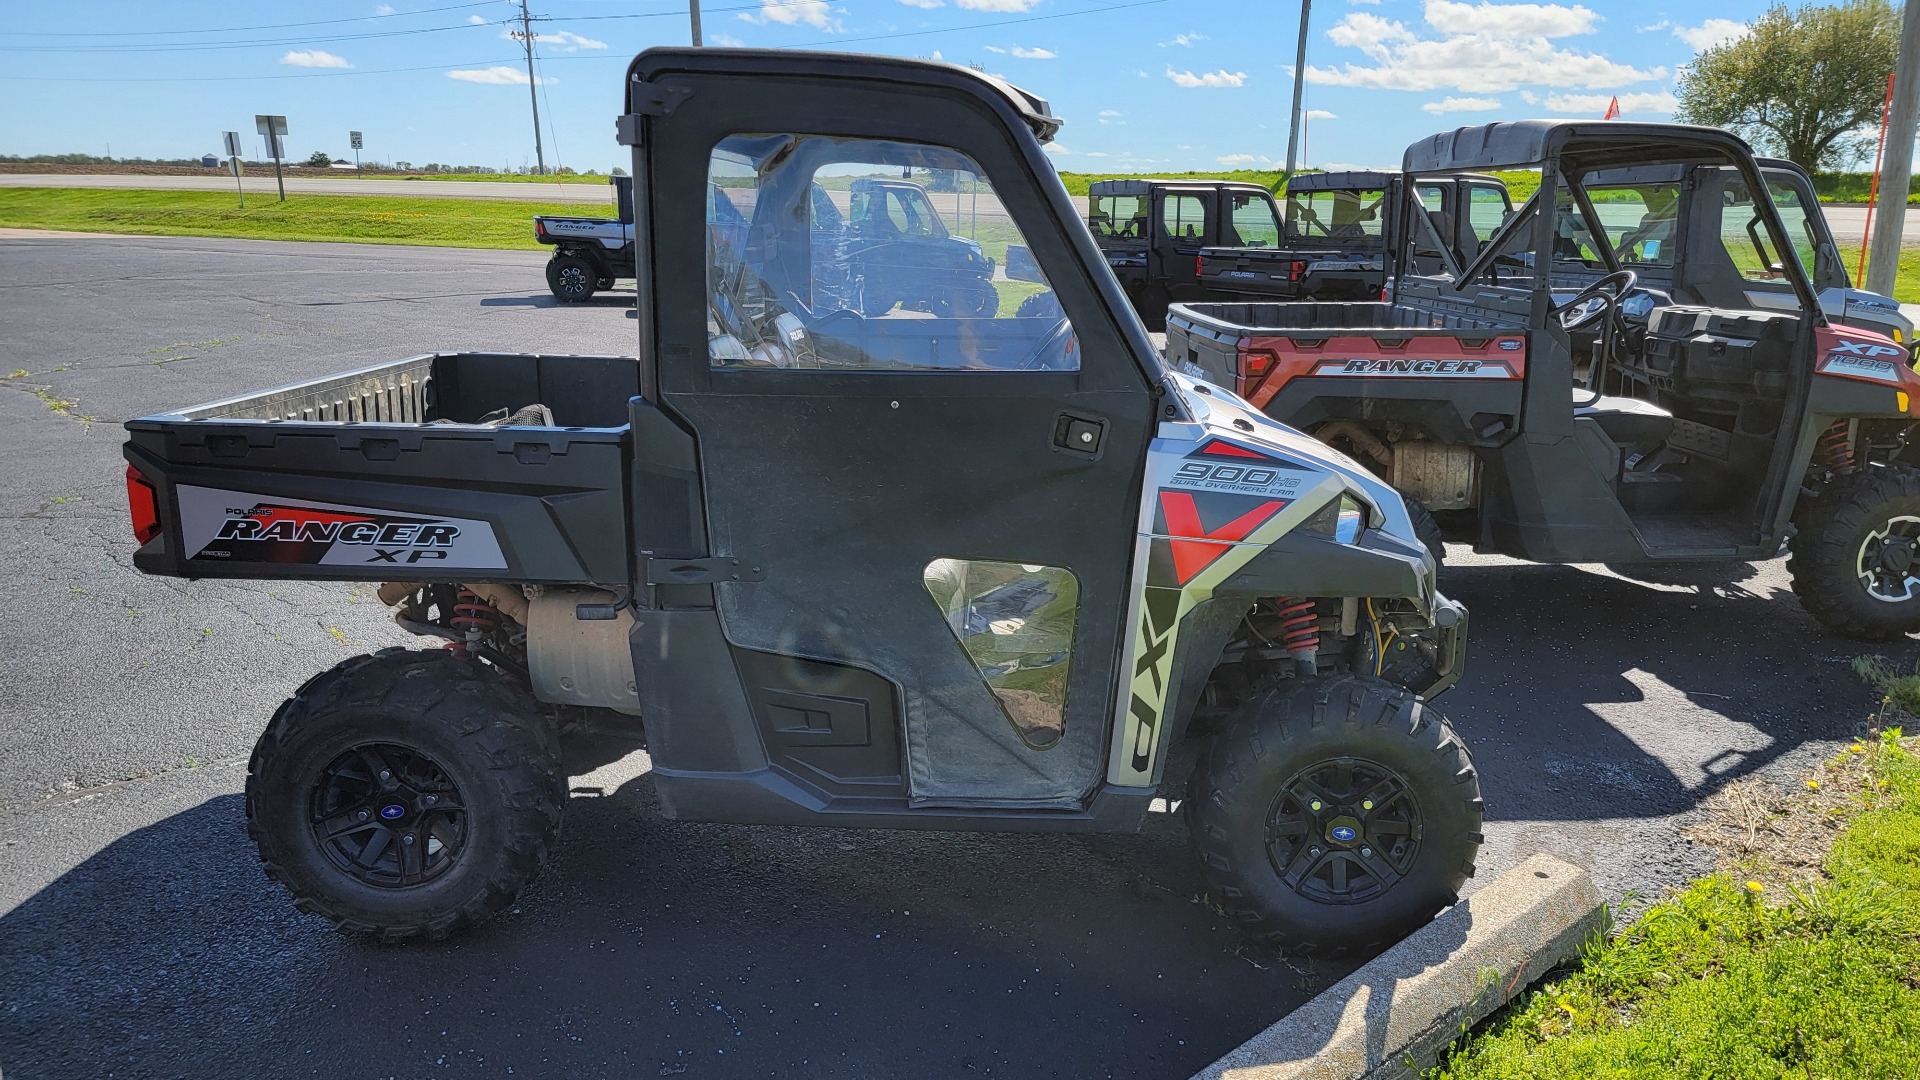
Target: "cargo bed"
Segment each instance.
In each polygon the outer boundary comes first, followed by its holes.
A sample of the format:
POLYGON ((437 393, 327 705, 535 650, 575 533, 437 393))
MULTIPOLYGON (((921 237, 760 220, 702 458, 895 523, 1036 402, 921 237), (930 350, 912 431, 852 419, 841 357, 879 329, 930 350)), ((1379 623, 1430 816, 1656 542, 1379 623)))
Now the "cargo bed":
POLYGON ((625 499, 631 400, 638 395, 638 362, 628 357, 437 352, 128 422, 129 493, 138 525, 142 499, 151 500, 153 521, 134 562, 145 572, 172 576, 374 580, 624 583, 630 580, 625 499), (550 410, 552 424, 525 415, 504 419, 536 403, 550 410))

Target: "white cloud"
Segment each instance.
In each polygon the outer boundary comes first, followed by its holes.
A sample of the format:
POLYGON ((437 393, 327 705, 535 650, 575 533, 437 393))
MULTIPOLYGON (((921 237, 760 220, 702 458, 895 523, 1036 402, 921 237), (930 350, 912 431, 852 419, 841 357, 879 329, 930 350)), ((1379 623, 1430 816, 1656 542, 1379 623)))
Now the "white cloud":
POLYGON ((1503 104, 1500 99, 1491 97, 1472 97, 1449 96, 1441 100, 1426 102, 1420 106, 1421 111, 1437 115, 1449 113, 1464 112, 1491 111, 1502 108, 1503 104))
POLYGON ((1403 23, 1366 12, 1350 12, 1326 32, 1333 44, 1359 50, 1371 63, 1307 69, 1308 80, 1319 84, 1418 91, 1454 89, 1466 92, 1505 92, 1530 84, 1558 87, 1607 88, 1667 77, 1666 68, 1641 69, 1615 62, 1600 54, 1559 47, 1552 39, 1592 33, 1599 19, 1593 11, 1581 5, 1464 3, 1453 0, 1426 0, 1422 16, 1435 37, 1410 28, 1403 23))
POLYGON ((1041 0, 956 0, 956 5, 961 9, 987 12, 1010 13, 1025 13, 1038 6, 1041 0))
POLYGON ((1221 156, 1215 159, 1218 164, 1228 166, 1252 165, 1257 159, 1254 155, 1241 153, 1221 156))
MULTIPOLYGON (((1603 116, 1615 95, 1604 93, 1588 94, 1552 94, 1545 101, 1546 108, 1557 115, 1580 116, 1589 114, 1603 116)), ((1674 95, 1666 91, 1618 94, 1622 115, 1645 116, 1649 114, 1670 115, 1678 108, 1678 102, 1674 95)))
POLYGON ((1326 120, 1337 119, 1337 115, 1330 111, 1322 109, 1310 109, 1303 113, 1304 118, 1308 120, 1326 120))
POLYGON ((1355 6, 1377 6, 1382 0, 1348 0, 1349 4, 1355 6))
POLYGON ((1062 144, 1050 142, 1044 145, 1045 152, 1060 155, 1069 155, 1074 153, 1062 144))
POLYGON ((1178 86, 1185 88, 1208 88, 1239 87, 1245 84, 1248 75, 1244 72, 1229 72, 1224 69, 1196 74, 1190 70, 1177 72, 1169 66, 1164 75, 1178 86))
POLYGON ((485 25, 490 21, 479 15, 470 15, 468 18, 469 25, 485 25))
POLYGON ((898 0, 902 5, 923 9, 934 9, 944 6, 944 0, 898 0))
POLYGON ((1017 58, 1039 60, 1043 60, 1056 58, 1057 54, 1044 48, 1029 48, 1018 46, 1014 46, 1011 51, 1012 55, 1017 58))
POLYGON ((1672 26, 1673 35, 1695 50, 1702 51, 1730 42, 1746 35, 1748 28, 1746 24, 1724 18, 1710 18, 1696 26, 1672 26))
POLYGON ((395 9, 389 4, 382 3, 375 6, 375 14, 379 16, 387 16, 395 13, 395 9))
POLYGON ((744 47, 745 41, 725 33, 719 33, 712 36, 712 41, 716 46, 733 48, 744 47))
POLYGON ((1111 109, 1104 109, 1099 112, 1099 116, 1105 118, 1117 118, 1123 115, 1121 112, 1111 109))
MULTIPOLYGON (((549 46, 553 51, 572 52, 582 49, 604 49, 608 47, 606 42, 588 38, 570 31, 561 30, 550 33, 535 32, 534 40, 537 45, 549 46)), ((501 36, 505 40, 519 41, 512 30, 503 30, 501 36)))
POLYGON ((758 13, 741 13, 737 18, 752 23, 761 24, 804 25, 826 32, 839 32, 842 28, 826 0, 760 0, 761 6, 758 13))
POLYGON ((997 46, 987 45, 983 47, 986 51, 997 54, 1004 55, 1007 53, 1007 49, 997 46))
MULTIPOLYGON (((500 65, 482 69, 461 69, 447 72, 447 76, 458 81, 489 85, 527 85, 529 80, 524 70, 510 66, 500 65)), ((543 85, 558 81, 550 77, 542 77, 537 81, 543 85)))
POLYGON ((1081 155, 1090 158, 1104 158, 1110 156, 1107 152, 1087 152, 1081 155))
POLYGON ((1189 47, 1198 42, 1208 40, 1207 35, 1196 33, 1181 33, 1176 35, 1170 40, 1157 43, 1159 47, 1189 47))
POLYGON ((342 57, 324 51, 315 49, 289 51, 280 58, 279 63, 285 65, 313 68, 331 68, 344 69, 353 66, 342 57))

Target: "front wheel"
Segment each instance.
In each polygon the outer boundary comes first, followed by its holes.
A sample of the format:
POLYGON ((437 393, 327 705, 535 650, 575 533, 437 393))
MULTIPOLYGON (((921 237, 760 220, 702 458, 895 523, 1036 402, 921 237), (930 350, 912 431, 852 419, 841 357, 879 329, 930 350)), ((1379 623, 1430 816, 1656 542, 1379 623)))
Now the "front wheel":
POLYGON ((1212 742, 1190 780, 1186 808, 1193 844, 1214 898, 1255 940, 1290 951, 1334 953, 1385 946, 1414 930, 1457 899, 1481 842, 1482 806, 1477 775, 1465 748, 1441 714, 1398 687, 1370 677, 1342 674, 1283 681, 1249 698, 1212 742))
POLYGON ((1436 577, 1443 566, 1446 554, 1444 533, 1430 511, 1418 500, 1403 496, 1403 500, 1416 536, 1428 550, 1435 563, 1436 577))
POLYGON ((1793 588, 1804 608, 1826 627, 1841 635, 1863 641, 1891 641, 1920 630, 1920 470, 1901 465, 1868 465, 1833 482, 1806 506, 1790 546, 1789 570, 1793 588))
POLYGON ((560 254, 553 257, 547 265, 546 274, 550 289, 554 296, 563 302, 576 303, 590 299, 596 290, 600 277, 597 267, 581 256, 560 254))
POLYGON ((443 650, 411 651, 397 648, 349 660, 307 682, 275 715, 252 755, 246 787, 247 822, 268 876, 285 886, 299 909, 321 916, 338 929, 393 941, 417 937, 440 938, 506 910, 541 867, 558 832, 566 791, 556 738, 532 698, 492 668, 443 650))

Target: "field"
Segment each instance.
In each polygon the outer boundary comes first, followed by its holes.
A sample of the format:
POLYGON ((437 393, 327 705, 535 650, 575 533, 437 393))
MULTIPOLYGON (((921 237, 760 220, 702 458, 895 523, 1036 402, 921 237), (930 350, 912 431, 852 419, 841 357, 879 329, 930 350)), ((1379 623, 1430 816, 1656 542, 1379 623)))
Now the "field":
POLYGON ((487 248, 537 249, 530 220, 536 214, 578 216, 584 212, 580 204, 458 199, 418 199, 363 196, 295 196, 283 203, 269 196, 256 196, 241 210, 233 193, 49 188, 0 189, 0 227, 124 233, 487 248))

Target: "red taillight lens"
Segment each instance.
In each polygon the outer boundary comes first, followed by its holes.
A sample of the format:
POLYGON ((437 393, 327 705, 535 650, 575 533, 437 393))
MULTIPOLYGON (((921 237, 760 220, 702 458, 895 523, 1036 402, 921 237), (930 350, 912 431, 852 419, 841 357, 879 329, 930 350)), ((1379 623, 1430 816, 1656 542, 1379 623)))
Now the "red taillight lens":
POLYGON ((1196 265, 1195 269, 1196 277, 1204 277, 1204 256, 1196 255, 1196 265))
POLYGON ((1245 353, 1243 357, 1243 376, 1250 378, 1258 378, 1267 374, 1277 359, 1273 353, 1258 350, 1245 353))
POLYGON ((1290 281, 1300 281, 1305 269, 1306 265, 1303 261, 1295 261, 1290 264, 1290 281))
POLYGON ((160 535, 161 529, 158 517, 155 490, 133 466, 129 465, 126 471, 126 482, 132 529, 138 543, 144 545, 160 535))

